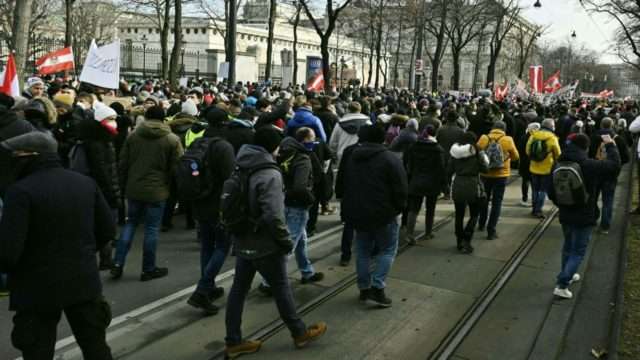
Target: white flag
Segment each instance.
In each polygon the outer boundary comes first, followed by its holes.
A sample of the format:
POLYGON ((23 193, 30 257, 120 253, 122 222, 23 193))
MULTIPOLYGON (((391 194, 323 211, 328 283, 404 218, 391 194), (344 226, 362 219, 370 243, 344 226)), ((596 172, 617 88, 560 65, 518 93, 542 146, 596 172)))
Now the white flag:
POLYGON ((88 83, 105 88, 112 89, 116 89, 119 87, 120 73, 120 42, 117 40, 114 42, 98 48, 93 40, 92 42, 80 76, 80 81, 88 83))

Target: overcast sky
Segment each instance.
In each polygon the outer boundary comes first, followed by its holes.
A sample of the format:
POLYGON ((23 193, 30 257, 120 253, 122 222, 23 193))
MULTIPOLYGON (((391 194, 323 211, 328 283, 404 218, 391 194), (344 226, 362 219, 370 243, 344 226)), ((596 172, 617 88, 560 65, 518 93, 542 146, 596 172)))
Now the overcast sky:
POLYGON ((534 23, 545 26, 550 25, 549 29, 544 35, 542 41, 551 41, 557 43, 564 43, 570 38, 571 32, 575 29, 577 37, 575 41, 602 54, 601 63, 621 63, 619 59, 609 48, 616 30, 616 24, 609 20, 604 14, 591 13, 591 18, 580 4, 579 0, 540 0, 542 8, 533 8, 534 0, 519 0, 521 5, 524 9, 523 16, 534 23))

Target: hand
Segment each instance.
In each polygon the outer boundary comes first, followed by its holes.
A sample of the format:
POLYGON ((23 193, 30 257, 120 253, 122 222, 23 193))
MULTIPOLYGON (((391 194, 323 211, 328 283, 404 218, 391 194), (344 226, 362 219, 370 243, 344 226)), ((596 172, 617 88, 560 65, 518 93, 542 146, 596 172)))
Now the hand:
POLYGON ((614 143, 614 141, 612 137, 610 135, 606 134, 605 135, 601 135, 602 142, 605 144, 609 144, 614 143))

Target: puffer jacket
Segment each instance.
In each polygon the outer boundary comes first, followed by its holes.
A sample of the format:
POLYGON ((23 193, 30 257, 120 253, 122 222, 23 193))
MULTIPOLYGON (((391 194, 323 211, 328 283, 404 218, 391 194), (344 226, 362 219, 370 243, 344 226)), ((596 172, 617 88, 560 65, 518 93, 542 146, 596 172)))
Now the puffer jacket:
POLYGON ((295 113, 294 117, 287 123, 286 130, 286 135, 294 137, 297 130, 302 127, 306 127, 310 128, 314 131, 317 138, 324 142, 327 142, 327 137, 324 131, 324 127, 319 118, 314 115, 313 114, 310 108, 304 107, 299 107, 295 113))
POLYGON ((531 144, 537 140, 542 140, 546 142, 547 156, 543 161, 536 161, 530 158, 530 173, 536 175, 549 175, 551 172, 556 161, 561 156, 561 148, 560 148, 557 136, 550 130, 545 128, 540 129, 540 130, 532 132, 527 143, 526 152, 529 157, 531 156, 531 144))
POLYGON ((485 153, 477 151, 475 146, 469 144, 465 145, 460 145, 456 143, 451 148, 450 153, 449 172, 455 175, 452 185, 452 197, 455 202, 475 203, 484 197, 483 187, 479 177, 479 173, 486 172, 489 161, 485 153))
POLYGON ((341 163, 342 156, 346 148, 357 143, 358 141, 358 132, 360 128, 365 125, 370 125, 371 123, 367 116, 359 113, 349 113, 339 120, 338 126, 334 127, 334 129, 330 139, 329 146, 330 150, 337 156, 338 165, 341 163))
POLYGON ((250 216, 257 221, 256 231, 249 231, 242 235, 232 234, 235 255, 247 259, 255 259, 278 253, 285 254, 291 249, 292 243, 285 223, 283 182, 281 174, 273 156, 260 146, 250 145, 243 145, 236 158, 236 165, 242 169, 249 169, 259 167, 266 167, 257 171, 250 177, 248 190, 250 216))
POLYGON ((400 131, 399 135, 393 140, 389 146, 390 151, 403 154, 411 145, 415 144, 418 140, 418 136, 417 131, 411 128, 407 127, 400 131))
POLYGON ((441 193, 446 183, 446 171, 444 155, 444 151, 437 141, 428 139, 421 138, 414 144, 410 146, 405 153, 404 160, 407 171, 409 187, 409 194, 416 196, 437 195, 441 193))
POLYGON ((464 130, 454 122, 446 122, 438 131, 436 137, 440 145, 446 152, 445 156, 448 158, 449 156, 448 154, 453 144, 457 143, 462 137, 464 133, 464 130))
POLYGON ((120 177, 120 184, 125 187, 127 198, 147 202, 157 202, 166 200, 169 196, 171 180, 175 172, 180 157, 184 152, 179 138, 171 132, 169 126, 159 121, 148 120, 141 123, 125 142, 120 157, 119 171, 120 177))
POLYGON ((490 169, 485 173, 480 174, 484 177, 491 178, 502 178, 510 176, 511 166, 511 161, 518 161, 520 156, 512 137, 506 135, 504 131, 498 129, 494 129, 487 135, 481 136, 477 143, 478 149, 484 151, 488 148, 491 142, 498 142, 502 148, 504 163, 504 167, 497 169, 490 169))
POLYGON ((211 192, 203 198, 193 201, 194 218, 199 221, 204 221, 212 223, 217 223, 219 219, 220 207, 220 198, 224 182, 229 178, 234 168, 235 162, 235 154, 232 145, 224 139, 221 139, 212 143, 209 147, 206 157, 209 168, 209 172, 211 175, 211 192))
POLYGON ((285 192, 285 205, 289 207, 306 208, 312 205, 315 201, 313 189, 314 185, 313 169, 311 157, 316 155, 312 152, 307 150, 302 144, 292 137, 287 137, 281 142, 278 158, 278 162, 282 170, 285 192))
POLYGON ((196 121, 197 123, 197 118, 193 116, 188 114, 178 113, 173 117, 167 118, 167 123, 171 129, 171 131, 179 137, 183 148, 186 148, 185 142, 185 138, 186 134, 191 128, 196 121))

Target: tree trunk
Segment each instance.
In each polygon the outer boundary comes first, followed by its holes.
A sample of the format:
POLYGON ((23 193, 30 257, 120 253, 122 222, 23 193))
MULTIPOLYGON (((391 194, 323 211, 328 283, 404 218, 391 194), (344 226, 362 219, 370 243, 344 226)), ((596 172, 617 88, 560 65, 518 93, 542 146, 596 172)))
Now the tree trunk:
MULTIPOLYGON (((377 26, 377 35, 375 51, 376 51, 376 65, 375 84, 374 86, 377 90, 379 87, 379 80, 381 69, 381 57, 382 35, 383 29, 381 15, 380 13, 379 16, 377 26)), ((382 1, 381 6, 382 8, 382 1)))
POLYGON ((275 23, 276 14, 277 6, 277 0, 270 0, 269 16, 268 23, 268 32, 267 53, 267 57, 265 73, 265 80, 270 80, 271 78, 272 63, 273 47, 273 43, 275 23))
POLYGON ((393 72, 394 79, 393 83, 393 87, 397 87, 398 77, 398 69, 399 61, 400 49, 401 41, 403 26, 403 22, 400 22, 399 26, 397 44, 395 55, 395 60, 393 72))
POLYGON ((324 84, 325 93, 328 93, 331 89, 330 67, 330 63, 329 42, 330 36, 326 36, 326 33, 325 36, 321 37, 321 47, 322 65, 324 84))
POLYGON ((15 61, 19 80, 22 80, 26 64, 28 49, 29 26, 32 9, 32 0, 21 0, 16 3, 14 11, 14 17, 12 41, 15 45, 15 61))
POLYGON ((297 52, 298 35, 297 31, 300 18, 301 6, 298 2, 296 5, 296 15, 294 20, 293 29, 293 35, 294 39, 293 44, 293 74, 292 78, 294 86, 297 85, 297 80, 298 82, 297 75, 298 71, 297 52))
POLYGON ((374 32, 374 28, 372 23, 370 26, 370 35, 369 39, 372 46, 370 46, 369 55, 369 65, 368 72, 367 85, 370 85, 372 80, 373 74, 373 51, 371 50, 373 47, 373 41, 375 33, 374 32))
POLYGON ((472 88, 472 92, 476 92, 477 88, 477 84, 479 75, 480 67, 480 58, 484 40, 484 34, 481 34, 478 39, 478 43, 474 68, 473 81, 472 88))
POLYGON ((227 56, 228 56, 227 60, 229 64, 228 71, 228 82, 229 86, 235 86, 236 76, 236 43, 237 13, 236 9, 237 5, 236 0, 229 0, 229 28, 227 29, 228 39, 228 45, 229 47, 227 56))
POLYGON ((182 43, 182 1, 178 0, 179 1, 175 1, 174 28, 174 42, 170 62, 169 77, 172 87, 177 88, 178 86, 178 71, 180 67, 180 63, 182 43))
POLYGON ((461 49, 456 49, 452 46, 451 53, 452 51, 453 73, 453 81, 452 88, 459 91, 460 89, 460 55, 461 49))
POLYGON ((161 58, 161 75, 162 79, 169 79, 169 56, 168 45, 169 31, 171 26, 170 21, 170 5, 168 1, 166 1, 164 10, 163 19, 163 26, 161 30, 160 36, 161 58))
POLYGON ((65 0, 65 17, 66 15, 65 22, 65 47, 70 47, 72 43, 72 19, 73 5, 75 1, 76 0, 65 0))
POLYGON ((434 57, 431 63, 432 67, 432 74, 431 78, 432 84, 431 89, 432 87, 432 91, 438 91, 439 85, 439 67, 441 62, 439 58, 439 57, 434 56, 434 57))
POLYGON ((497 57, 496 57, 491 56, 489 60, 489 64, 487 70, 486 86, 489 88, 493 87, 489 85, 495 85, 494 82, 496 67, 497 57))

